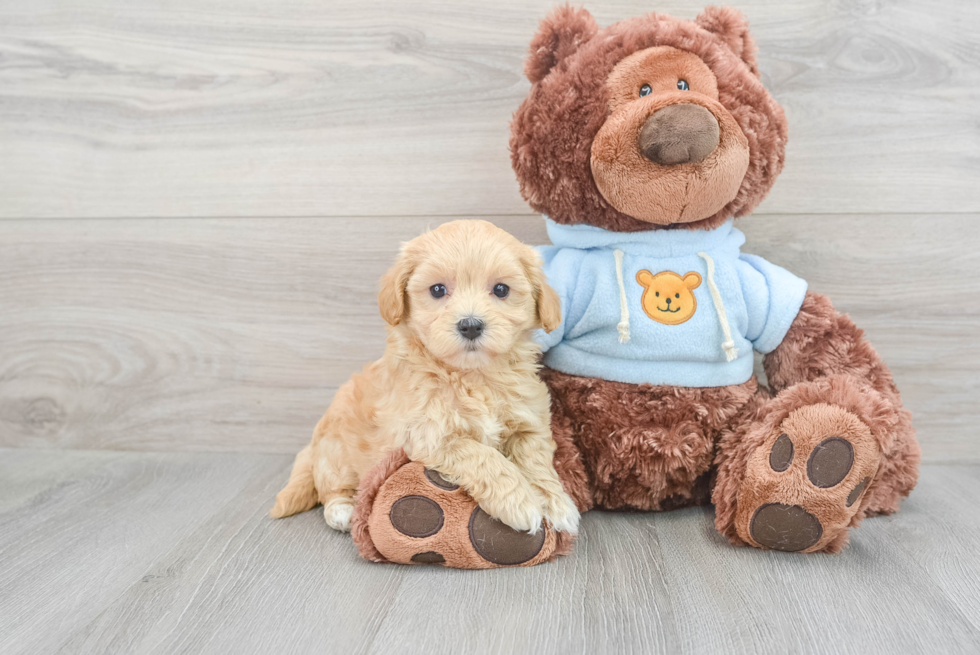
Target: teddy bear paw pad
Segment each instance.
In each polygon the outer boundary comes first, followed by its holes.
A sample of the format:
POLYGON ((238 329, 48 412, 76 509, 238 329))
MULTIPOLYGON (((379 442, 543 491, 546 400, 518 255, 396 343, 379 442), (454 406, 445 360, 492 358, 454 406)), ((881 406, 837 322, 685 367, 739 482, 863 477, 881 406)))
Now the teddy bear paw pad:
POLYGON ((858 500, 863 496, 878 469, 880 456, 878 446, 868 427, 853 414, 840 407, 821 403, 795 409, 749 458, 743 483, 738 496, 736 529, 743 540, 757 547, 790 552, 810 552, 838 549, 849 525, 859 508, 858 500))
POLYGON ((455 568, 480 569, 508 566, 529 566, 549 560, 570 550, 571 536, 557 533, 547 525, 534 534, 517 531, 484 512, 465 491, 436 472, 417 462, 411 462, 399 468, 383 482, 373 502, 368 522, 370 537, 379 553, 388 561, 406 564, 436 564, 455 568))
POLYGON ((534 534, 517 531, 491 516, 477 506, 471 515, 469 525, 469 539, 478 554, 488 561, 498 565, 518 565, 529 561, 539 554, 544 546, 549 531, 543 529, 534 534))

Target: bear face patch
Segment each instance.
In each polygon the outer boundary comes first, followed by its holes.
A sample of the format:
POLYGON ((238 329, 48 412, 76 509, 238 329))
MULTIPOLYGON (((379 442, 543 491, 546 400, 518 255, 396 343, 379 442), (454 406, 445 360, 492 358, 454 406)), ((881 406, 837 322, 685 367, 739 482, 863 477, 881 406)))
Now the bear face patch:
POLYGON ((671 271, 663 271, 655 275, 647 270, 640 270, 636 276, 637 282, 644 287, 641 304, 645 313, 653 320, 668 325, 677 325, 685 322, 693 316, 697 308, 697 303, 693 290, 700 286, 702 279, 697 272, 689 272, 683 276, 671 271))

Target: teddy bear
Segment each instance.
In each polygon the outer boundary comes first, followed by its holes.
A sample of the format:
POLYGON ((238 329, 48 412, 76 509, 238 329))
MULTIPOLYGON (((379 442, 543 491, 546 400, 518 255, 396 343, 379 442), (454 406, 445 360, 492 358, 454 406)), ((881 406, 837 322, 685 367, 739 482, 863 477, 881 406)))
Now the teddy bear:
MULTIPOLYGON (((713 503, 716 529, 733 544, 800 553, 839 552, 863 517, 893 513, 916 484, 920 454, 911 420, 888 368, 854 322, 788 270, 740 250, 746 238, 733 224, 763 201, 783 167, 788 128, 783 111, 761 82, 754 42, 744 17, 732 7, 708 7, 692 21, 652 12, 601 28, 587 9, 560 5, 539 24, 524 67, 532 88, 512 119, 510 146, 513 166, 524 199, 543 216, 552 245, 541 247, 547 278, 562 300, 562 324, 540 338, 544 354, 541 374, 551 393, 556 470, 580 510, 661 511, 713 503), (754 376, 754 352, 762 353, 766 387, 754 376)), ((421 467, 395 452, 361 488, 353 535, 363 556, 376 561, 432 561, 467 569, 536 564, 571 551, 571 538, 548 529, 529 536, 487 519, 474 534, 475 503, 457 488, 441 501, 458 524, 448 557, 390 529, 386 508, 406 493, 437 496, 421 467), (388 534, 384 555, 370 536, 388 534), (488 541, 501 552, 484 553, 488 541)))

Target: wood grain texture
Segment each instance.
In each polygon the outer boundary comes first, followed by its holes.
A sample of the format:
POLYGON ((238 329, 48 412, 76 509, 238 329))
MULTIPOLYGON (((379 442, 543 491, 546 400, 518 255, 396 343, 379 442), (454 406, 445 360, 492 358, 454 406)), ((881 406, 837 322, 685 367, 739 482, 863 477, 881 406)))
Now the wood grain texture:
POLYGON ((980 532, 980 514, 971 499, 980 494, 980 469, 975 466, 926 466, 918 489, 893 518, 868 520, 852 536, 852 545, 839 556, 780 554, 728 546, 714 530, 710 510, 697 509, 661 514, 588 513, 583 519, 581 538, 571 556, 528 570, 467 571, 371 564, 359 559, 349 537, 327 529, 318 510, 277 522, 265 514, 287 473, 288 457, 261 455, 50 452, 25 450, 0 452, 0 498, 16 498, 0 510, 3 592, 0 596, 0 650, 5 653, 335 652, 340 653, 789 653, 975 652, 980 646, 980 593, 973 549, 980 532), (174 494, 202 499, 195 503, 175 502, 174 494))
MULTIPOLYGON (((29 2, 0 1, 0 217, 170 217, 207 216, 495 215, 525 213, 507 154, 508 122, 530 86, 520 73, 530 36, 554 0, 449 3, 444 0, 351 0, 324 2, 317 0, 176 0, 163 4, 150 0, 34 0, 29 2)), ((760 47, 764 80, 787 111, 791 127, 787 169, 760 212, 777 214, 823 212, 979 212, 976 108, 980 103, 980 55, 974 34, 980 21, 980 3, 955 0, 864 0, 852 2, 744 0, 738 4, 749 18, 760 47)), ((652 10, 651 4, 632 0, 591 4, 599 23, 605 24, 652 10)), ((705 0, 666 0, 655 9, 693 19, 705 0)))
POLYGON ((262 490, 289 475, 288 456, 151 454, 135 456, 122 453, 13 450, 0 452, 0 557, 0 652, 51 653, 72 632, 72 622, 94 620, 100 610, 133 584, 147 584, 148 567, 210 519, 211 525, 222 520, 220 514, 238 506, 237 497, 254 495, 249 486, 265 480, 262 490))
MULTIPOLYGON (((170 450, 295 452, 303 446, 338 385, 383 351, 384 328, 375 304, 376 282, 390 264, 399 244, 440 220, 400 218, 25 221, 0 221, 0 446, 170 450)), ((740 223, 749 237, 744 251, 759 254, 807 279, 814 290, 828 294, 861 325, 892 368, 915 419, 927 461, 980 461, 975 427, 980 421, 980 346, 973 337, 980 322, 980 279, 974 274, 974 251, 962 244, 980 243, 978 216, 820 216, 754 217, 740 223)), ((493 220, 529 243, 547 243, 540 217, 499 217, 493 220)))

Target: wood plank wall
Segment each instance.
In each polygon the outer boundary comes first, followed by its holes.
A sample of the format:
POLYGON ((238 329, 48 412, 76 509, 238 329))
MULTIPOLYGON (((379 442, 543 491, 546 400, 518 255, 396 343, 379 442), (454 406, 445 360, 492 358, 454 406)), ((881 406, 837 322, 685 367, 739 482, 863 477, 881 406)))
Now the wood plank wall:
MULTIPOLYGON (((302 445, 336 387, 382 349, 383 327, 374 304, 374 289, 400 242, 453 217, 486 217, 531 243, 545 243, 543 224, 520 199, 507 154, 508 121, 529 87, 520 72, 524 49, 550 2, 505 0, 493 2, 330 0, 108 0, 0 0, 0 446, 103 449, 293 452, 302 445)), ((759 43, 764 81, 787 110, 791 131, 787 167, 768 200, 739 226, 749 235, 747 248, 797 272, 856 319, 890 363, 912 411, 928 461, 980 461, 980 342, 980 281, 976 273, 980 243, 980 41, 980 3, 947 0, 741 1, 759 43)), ((693 18, 702 2, 671 0, 653 6, 632 0, 589 4, 601 24, 654 9, 693 18)))

